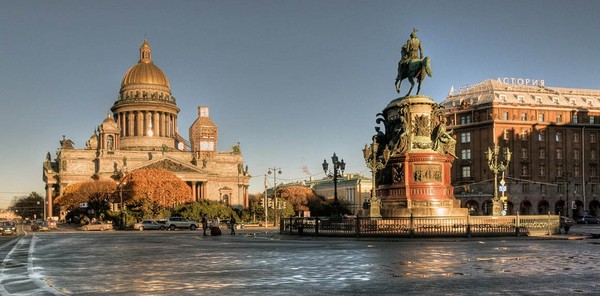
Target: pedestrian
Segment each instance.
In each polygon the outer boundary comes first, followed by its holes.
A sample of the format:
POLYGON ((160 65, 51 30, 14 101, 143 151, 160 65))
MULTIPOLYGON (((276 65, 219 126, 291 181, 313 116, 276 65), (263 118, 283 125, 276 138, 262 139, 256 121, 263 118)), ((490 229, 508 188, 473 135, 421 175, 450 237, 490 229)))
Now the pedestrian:
POLYGON ((235 228, 236 220, 233 215, 232 215, 230 219, 231 233, 231 235, 235 235, 236 234, 235 232, 235 228))
POLYGON ((208 220, 206 214, 204 214, 201 221, 203 230, 203 235, 206 236, 206 231, 208 227, 208 220))

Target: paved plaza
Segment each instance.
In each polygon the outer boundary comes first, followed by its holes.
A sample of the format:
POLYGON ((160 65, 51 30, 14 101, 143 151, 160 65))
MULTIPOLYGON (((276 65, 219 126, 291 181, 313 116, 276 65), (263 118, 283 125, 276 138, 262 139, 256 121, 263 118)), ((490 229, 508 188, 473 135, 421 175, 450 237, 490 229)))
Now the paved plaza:
POLYGON ((597 295, 600 290, 599 277, 600 241, 593 239, 569 240, 567 236, 558 236, 551 239, 522 238, 450 239, 373 239, 292 237, 265 230, 242 230, 239 235, 203 236, 200 231, 168 231, 54 232, 30 234, 13 240, 3 239, 0 243, 2 266, 0 273, 0 295, 418 295, 573 295, 597 295))

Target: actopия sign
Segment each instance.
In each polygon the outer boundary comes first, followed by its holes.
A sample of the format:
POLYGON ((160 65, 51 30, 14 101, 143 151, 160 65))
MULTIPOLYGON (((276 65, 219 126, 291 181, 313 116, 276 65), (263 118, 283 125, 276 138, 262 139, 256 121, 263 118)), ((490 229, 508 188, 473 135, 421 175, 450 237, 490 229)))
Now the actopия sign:
POLYGON ((502 78, 499 78, 496 80, 502 83, 518 85, 525 86, 545 86, 545 81, 543 80, 524 78, 511 78, 506 77, 502 78))

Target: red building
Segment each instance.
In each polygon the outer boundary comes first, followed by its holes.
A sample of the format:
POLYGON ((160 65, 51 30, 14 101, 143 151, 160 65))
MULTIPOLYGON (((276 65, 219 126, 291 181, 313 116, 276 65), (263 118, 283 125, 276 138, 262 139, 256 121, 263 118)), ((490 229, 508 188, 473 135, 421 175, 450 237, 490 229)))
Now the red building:
POLYGON ((588 211, 593 215, 600 215, 598 160, 600 125, 600 90, 562 88, 545 86, 543 80, 516 79, 505 78, 496 80, 487 80, 460 90, 451 92, 442 104, 446 109, 448 130, 452 129, 457 141, 456 148, 457 159, 452 167, 452 183, 455 187, 455 195, 472 214, 491 215, 494 183, 494 175, 488 165, 485 152, 495 143, 502 148, 508 147, 512 153, 509 166, 505 173, 507 204, 507 214, 547 214, 548 212, 576 217, 588 211))

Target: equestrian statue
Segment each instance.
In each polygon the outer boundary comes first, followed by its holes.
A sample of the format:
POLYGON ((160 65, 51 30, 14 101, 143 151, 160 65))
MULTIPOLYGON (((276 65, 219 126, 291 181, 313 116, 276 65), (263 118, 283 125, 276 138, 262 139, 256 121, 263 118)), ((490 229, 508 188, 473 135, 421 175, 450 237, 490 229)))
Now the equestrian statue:
POLYGON ((398 74, 395 81, 396 90, 399 94, 402 80, 407 78, 411 84, 411 86, 406 96, 409 96, 414 86, 414 79, 416 79, 418 83, 418 88, 416 94, 419 94, 421 86, 421 82, 425 79, 426 75, 431 77, 432 73, 430 65, 430 58, 428 57, 423 58, 421 43, 416 35, 417 29, 414 27, 410 38, 405 45, 402 46, 402 57, 398 64, 398 74))

